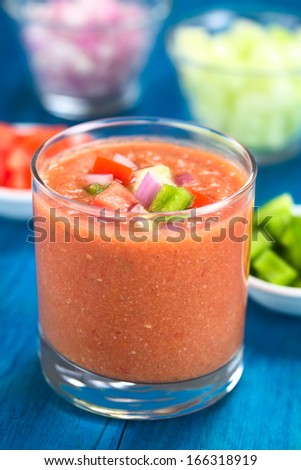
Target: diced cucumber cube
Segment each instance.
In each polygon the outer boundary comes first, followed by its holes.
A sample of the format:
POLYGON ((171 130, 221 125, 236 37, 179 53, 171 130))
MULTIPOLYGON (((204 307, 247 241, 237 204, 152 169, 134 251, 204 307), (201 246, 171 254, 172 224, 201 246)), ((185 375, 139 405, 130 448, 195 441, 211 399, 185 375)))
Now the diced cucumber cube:
POLYGON ((299 228, 297 229, 301 231, 301 217, 294 216, 292 219, 292 224, 297 227, 299 228))
POLYGON ((152 203, 149 208, 149 211, 154 212, 171 212, 184 210, 190 207, 194 199, 194 198, 185 188, 181 187, 172 186, 165 183, 155 197, 152 203))
POLYGON ((298 278, 297 280, 293 282, 292 286, 295 287, 301 288, 301 278, 298 278))
POLYGON ((292 285, 293 282, 297 280, 298 276, 298 272, 284 260, 271 250, 266 250, 253 261, 253 267, 258 277, 268 282, 275 284, 286 286, 292 285))
POLYGON ((260 254, 267 249, 271 248, 274 244, 275 243, 271 241, 266 239, 260 230, 254 230, 252 236, 251 250, 250 257, 252 261, 260 254))
POLYGON ((281 236, 290 223, 292 219, 292 208, 293 202, 292 197, 288 194, 283 194, 275 198, 258 209, 257 213, 255 217, 255 226, 265 225, 266 219, 270 217, 269 221, 266 225, 266 229, 269 233, 276 241, 280 241, 281 236))
POLYGON ((90 195, 97 195, 103 192, 107 187, 107 186, 100 185, 99 183, 94 183, 89 185, 84 188, 90 195))
POLYGON ((283 258, 292 265, 292 266, 301 271, 301 228, 300 219, 294 218, 290 226, 286 228, 284 232, 281 236, 280 241, 283 247, 284 247, 283 252, 283 258))

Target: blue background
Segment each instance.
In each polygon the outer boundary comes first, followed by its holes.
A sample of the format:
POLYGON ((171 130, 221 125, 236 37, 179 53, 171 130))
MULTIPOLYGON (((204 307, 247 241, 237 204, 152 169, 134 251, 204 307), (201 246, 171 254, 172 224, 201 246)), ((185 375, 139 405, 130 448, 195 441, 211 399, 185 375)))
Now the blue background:
MULTIPOLYGON (((37 307, 35 269, 33 247, 25 241, 28 231, 26 224, 0 219, 0 449, 301 449, 301 319, 280 315, 262 308, 249 300, 246 331, 245 371, 237 388, 226 398, 211 408, 183 418, 157 422, 129 422, 107 419, 90 414, 75 408, 57 396, 46 384, 41 373, 37 356, 38 337, 37 332, 37 307)), ((0 10, 0 120, 15 122, 59 122, 43 110, 34 91, 31 77, 24 54, 18 39, 16 25, 0 10)), ((164 34, 163 30, 144 75, 145 92, 140 104, 129 114, 150 115, 189 119, 189 113, 178 87, 175 73, 164 51, 164 34)), ((260 169, 257 184, 257 203, 261 203, 271 197, 285 191, 291 192, 297 203, 301 203, 301 158, 287 163, 260 169)), ((166 25, 182 15, 206 4, 199 0, 176 0, 170 17, 166 25)), ((297 6, 297 2, 286 1, 287 8, 297 6)), ((274 5, 281 2, 268 2, 274 5)))

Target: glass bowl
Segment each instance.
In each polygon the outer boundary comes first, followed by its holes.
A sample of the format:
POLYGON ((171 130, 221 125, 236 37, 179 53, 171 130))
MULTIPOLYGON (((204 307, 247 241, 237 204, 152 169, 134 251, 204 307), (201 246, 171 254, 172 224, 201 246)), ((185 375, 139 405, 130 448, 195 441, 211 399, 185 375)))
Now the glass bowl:
POLYGON ((240 141, 251 150, 258 162, 262 164, 269 164, 285 160, 296 156, 300 150, 301 110, 301 25, 299 16, 286 13, 270 11, 252 6, 251 12, 245 11, 238 7, 230 10, 221 8, 205 11, 199 15, 174 25, 168 34, 167 47, 178 74, 180 83, 194 119, 207 126, 218 129, 240 141))
POLYGON ((148 58, 161 24, 169 11, 169 0, 6 0, 6 9, 20 24, 22 37, 42 103, 49 112, 65 118, 80 120, 90 117, 98 117, 116 113, 134 105, 140 94, 140 77, 148 58))

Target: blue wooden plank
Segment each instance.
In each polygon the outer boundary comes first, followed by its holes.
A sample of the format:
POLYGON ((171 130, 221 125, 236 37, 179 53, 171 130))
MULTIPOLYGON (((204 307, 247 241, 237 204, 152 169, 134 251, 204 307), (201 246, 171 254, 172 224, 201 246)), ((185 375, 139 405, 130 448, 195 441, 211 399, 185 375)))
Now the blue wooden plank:
POLYGON ((109 419, 107 423, 106 427, 104 428, 94 449, 101 450, 114 450, 118 449, 126 426, 126 421, 114 419, 109 419))

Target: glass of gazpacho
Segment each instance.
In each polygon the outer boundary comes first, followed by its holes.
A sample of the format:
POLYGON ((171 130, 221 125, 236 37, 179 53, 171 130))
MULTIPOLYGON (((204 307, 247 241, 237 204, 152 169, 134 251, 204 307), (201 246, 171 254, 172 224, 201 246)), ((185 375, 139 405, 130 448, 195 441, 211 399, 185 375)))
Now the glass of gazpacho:
POLYGON ((247 150, 236 141, 218 132, 193 124, 154 118, 117 118, 78 125, 62 132, 45 143, 36 154, 32 162, 33 180, 34 220, 38 286, 40 335, 40 359, 46 380, 61 395, 79 407, 107 416, 134 419, 156 419, 178 416, 202 409, 217 401, 237 384, 243 369, 243 344, 247 291, 251 223, 256 171, 254 160, 247 150))

